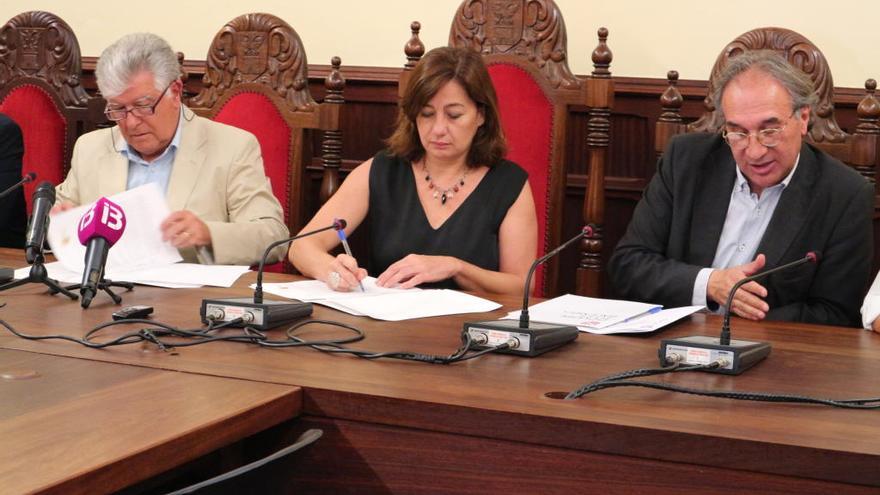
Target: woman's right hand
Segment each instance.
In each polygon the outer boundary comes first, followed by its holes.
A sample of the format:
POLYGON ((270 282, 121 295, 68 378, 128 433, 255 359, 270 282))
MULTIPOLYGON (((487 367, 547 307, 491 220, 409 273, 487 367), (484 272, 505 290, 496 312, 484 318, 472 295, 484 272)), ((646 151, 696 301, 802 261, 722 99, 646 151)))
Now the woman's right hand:
POLYGON ((364 279, 367 275, 367 271, 363 268, 359 267, 356 259, 343 253, 336 256, 329 265, 324 280, 328 287, 335 291, 346 292, 350 291, 359 286, 360 281, 364 279))

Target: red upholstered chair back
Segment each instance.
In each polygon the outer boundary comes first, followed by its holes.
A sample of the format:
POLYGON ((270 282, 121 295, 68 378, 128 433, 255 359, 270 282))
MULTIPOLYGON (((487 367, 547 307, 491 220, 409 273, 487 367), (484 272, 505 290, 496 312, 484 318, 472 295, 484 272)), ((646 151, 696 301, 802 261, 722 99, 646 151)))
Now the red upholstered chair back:
MULTIPOLYGON (((558 294, 560 277, 575 277, 576 293, 595 296, 601 295, 601 273, 602 227, 604 212, 604 170, 607 160, 613 88, 609 68, 612 57, 606 45, 607 29, 599 29, 599 46, 591 53, 595 69, 589 77, 577 77, 569 70, 565 24, 559 9, 552 0, 489 2, 482 0, 464 0, 455 14, 449 36, 449 46, 469 48, 483 55, 498 95, 502 124, 508 143, 508 158, 526 169, 535 200, 539 226, 538 256, 554 248, 579 231, 583 223, 595 224, 594 232, 580 244, 580 262, 576 274, 560 274, 558 260, 550 260, 538 275, 535 293, 550 296, 558 294), (583 207, 583 217, 568 223, 577 226, 569 231, 563 217, 563 205, 571 158, 566 155, 569 113, 574 106, 586 107, 589 115, 588 155, 585 159, 588 169, 586 198, 583 207)), ((400 91, 404 91, 412 70, 424 52, 424 46, 418 38, 420 23, 411 24, 412 37, 404 48, 408 61, 401 76, 400 91)))
MULTIPOLYGON (((554 104, 529 72, 517 65, 506 63, 495 63, 488 67, 499 101, 499 108, 503 130, 509 146, 506 158, 518 164, 528 172, 530 185, 534 198, 538 222, 539 252, 535 255, 541 255, 548 249, 552 249, 551 242, 558 242, 558 239, 549 240, 548 224, 552 222, 549 216, 556 205, 551 204, 554 199, 551 184, 553 178, 554 154, 553 137, 555 133, 554 124, 554 104)), ((544 288, 544 270, 541 266, 535 277, 535 287, 544 288)), ((542 290, 536 292, 543 294, 542 290)))
POLYGON ((29 213, 31 209, 32 193, 37 184, 45 180, 57 184, 62 181, 69 167, 73 144, 78 136, 88 128, 88 97, 80 84, 81 64, 78 42, 71 29, 63 20, 48 12, 32 11, 16 15, 0 28, 0 112, 7 114, 21 127, 24 142, 23 173, 37 172, 37 180, 25 186, 25 196, 29 213))
POLYGON ((340 60, 336 57, 331 61, 332 69, 325 82, 327 94, 323 103, 315 102, 309 92, 306 54, 299 35, 286 22, 271 14, 253 13, 240 16, 227 23, 216 35, 209 49, 201 91, 186 103, 198 114, 252 132, 260 143, 265 171, 274 193, 282 205, 287 226, 294 235, 314 212, 305 210, 309 193, 307 167, 312 164, 311 133, 318 130, 324 131, 324 158, 321 164, 321 201, 326 200, 338 187, 338 170, 341 160, 341 132, 339 126, 344 80, 339 72, 340 60))
POLYGON ((256 92, 238 92, 222 105, 213 120, 243 129, 255 135, 260 145, 265 172, 270 182, 274 194, 281 202, 284 213, 285 224, 290 225, 290 200, 291 196, 290 157, 293 129, 289 126, 273 103, 266 95, 256 92))
POLYGON ((24 84, 12 89, 0 103, 0 112, 9 115, 21 128, 25 151, 22 162, 22 175, 35 171, 39 180, 24 185, 24 191, 28 214, 31 210, 33 192, 39 182, 48 181, 56 185, 62 181, 64 172, 65 152, 66 120, 59 110, 51 96, 42 88, 34 85, 24 84))

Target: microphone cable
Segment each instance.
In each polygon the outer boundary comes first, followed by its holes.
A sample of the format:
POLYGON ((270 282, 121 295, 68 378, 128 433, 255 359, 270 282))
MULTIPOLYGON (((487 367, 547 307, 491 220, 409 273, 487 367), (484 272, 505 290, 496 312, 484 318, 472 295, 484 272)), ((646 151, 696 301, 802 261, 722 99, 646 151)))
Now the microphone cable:
MULTIPOLYGON (((277 348, 292 347, 309 347, 318 351, 331 354, 346 354, 369 360, 384 358, 422 362, 432 364, 450 364, 471 359, 511 347, 511 342, 479 350, 472 349, 473 343, 468 334, 456 352, 446 356, 426 354, 404 351, 376 352, 349 348, 344 345, 363 340, 366 336, 364 331, 352 325, 328 320, 309 320, 292 325, 285 332, 286 339, 272 340, 264 332, 249 326, 242 327, 240 332, 219 334, 217 331, 243 322, 240 318, 218 324, 209 319, 208 328, 183 329, 172 325, 149 319, 124 319, 102 323, 87 331, 81 338, 62 334, 42 335, 31 335, 20 332, 4 320, 0 319, 0 325, 19 338, 36 341, 45 340, 64 340, 95 349, 102 349, 122 345, 148 342, 165 352, 175 353, 173 349, 223 341, 254 344, 265 347, 277 348), (305 340, 296 335, 296 331, 308 325, 324 325, 337 327, 350 331, 352 335, 333 339, 305 340), (115 326, 132 324, 149 325, 144 328, 126 333, 106 341, 96 340, 103 330, 115 326), (168 337, 177 339, 172 341, 168 337)), ((0 304, 1 309, 5 304, 0 304)))
POLYGON ((661 368, 649 368, 632 370, 604 377, 583 386, 567 394, 564 400, 573 400, 604 389, 620 387, 641 387, 693 395, 749 401, 825 405, 838 408, 871 410, 880 409, 880 398, 833 399, 790 394, 744 391, 740 392, 734 391, 706 390, 690 388, 667 383, 633 380, 635 378, 678 372, 711 370, 718 367, 722 364, 718 361, 703 365, 683 365, 677 363, 661 368))

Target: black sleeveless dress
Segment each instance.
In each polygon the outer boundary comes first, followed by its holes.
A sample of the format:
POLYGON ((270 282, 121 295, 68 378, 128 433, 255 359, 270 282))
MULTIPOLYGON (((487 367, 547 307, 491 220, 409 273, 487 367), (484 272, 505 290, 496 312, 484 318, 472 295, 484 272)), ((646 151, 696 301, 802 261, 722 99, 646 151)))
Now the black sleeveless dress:
MULTIPOLYGON (((367 272, 377 277, 392 264, 409 254, 438 255, 452 256, 488 270, 498 271, 499 267, 499 253, 498 238, 500 226, 509 209, 518 197, 527 178, 527 172, 512 162, 503 160, 490 169, 472 192, 451 216, 436 230, 431 227, 419 200, 415 179, 410 162, 389 155, 383 151, 374 156, 370 172, 369 189, 370 258, 367 272)), ((452 278, 447 280, 420 286, 434 288, 459 288, 452 278)))

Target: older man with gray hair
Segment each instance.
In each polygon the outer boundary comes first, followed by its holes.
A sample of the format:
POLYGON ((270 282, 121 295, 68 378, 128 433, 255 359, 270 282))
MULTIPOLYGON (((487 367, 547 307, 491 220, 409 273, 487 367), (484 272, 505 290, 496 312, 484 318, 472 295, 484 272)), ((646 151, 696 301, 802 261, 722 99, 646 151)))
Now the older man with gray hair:
MULTIPOLYGON (((64 209, 149 183, 156 183, 164 193, 172 213, 162 222, 162 236, 180 250, 185 260, 222 264, 252 264, 258 262, 267 244, 288 237, 280 204, 271 191, 265 176, 259 144, 253 135, 239 129, 199 117, 180 102, 183 85, 176 55, 166 41, 154 34, 138 33, 125 36, 103 51, 98 62, 96 73, 98 87, 107 102, 105 114, 117 126, 84 134, 75 144, 70 173, 56 191, 64 209)), ((273 253, 273 261, 280 259, 285 252, 282 248, 273 253)))
POLYGON ((705 305, 715 309, 724 304, 734 284, 748 276, 804 257, 809 250, 822 253, 819 263, 802 265, 744 285, 734 294, 731 311, 752 320, 773 319, 860 327, 859 306, 868 283, 873 250, 872 223, 874 187, 853 170, 805 141, 815 96, 812 81, 778 54, 768 51, 751 51, 732 57, 716 82, 715 101, 720 103, 722 132, 715 134, 697 133, 678 136, 670 142, 622 240, 610 261, 610 276, 618 292, 624 297, 672 306, 705 305))

